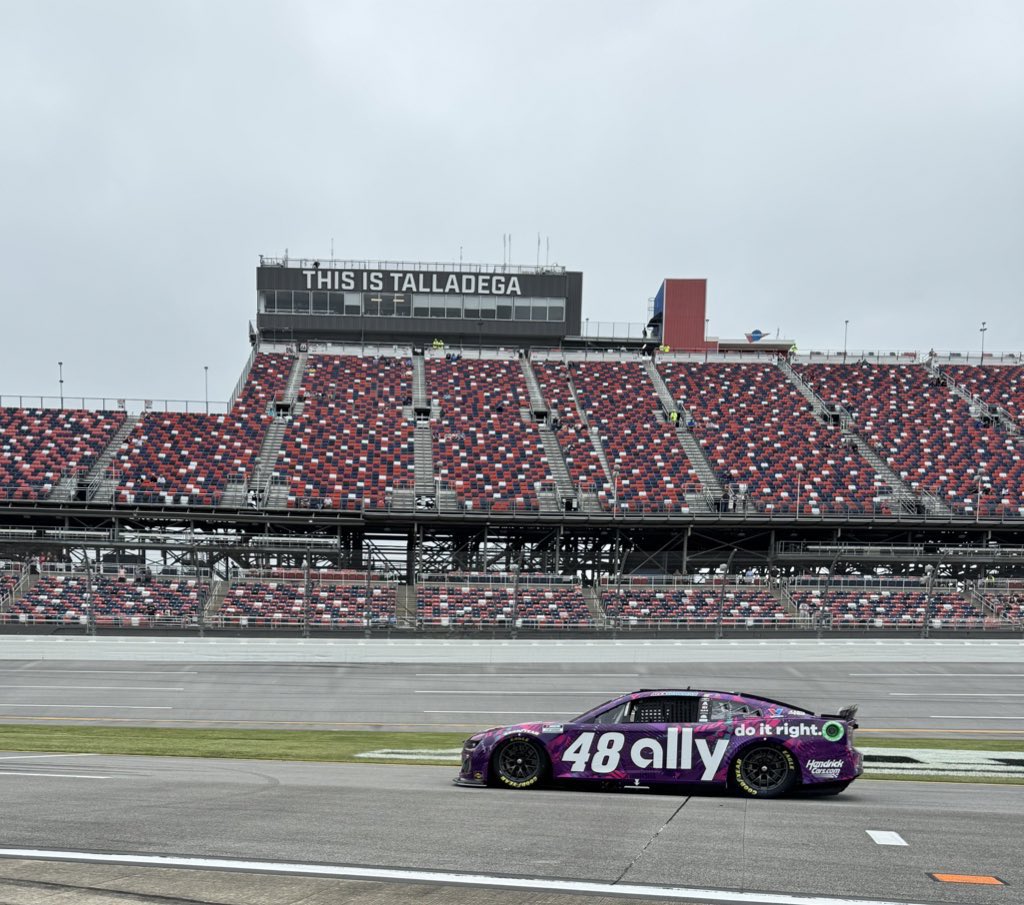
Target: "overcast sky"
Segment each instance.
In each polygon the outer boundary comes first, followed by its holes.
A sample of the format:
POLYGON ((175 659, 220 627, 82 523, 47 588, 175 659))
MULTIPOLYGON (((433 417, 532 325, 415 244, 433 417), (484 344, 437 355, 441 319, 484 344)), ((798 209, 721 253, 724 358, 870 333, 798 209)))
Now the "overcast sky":
POLYGON ((203 399, 203 365, 209 365, 210 399, 227 399, 246 359, 258 255, 329 256, 363 259, 458 261, 502 263, 502 234, 512 234, 513 263, 536 264, 538 232, 553 261, 584 273, 584 314, 592 320, 640 320, 662 277, 707 277, 712 335, 738 336, 755 328, 796 338, 801 348, 841 348, 847 318, 850 349, 979 349, 981 321, 987 321, 986 349, 1020 351, 1024 343, 1024 8, 1020 1, 676 2, 353 3, 67 2, 0 0, 0 270, 3 276, 0 393, 56 394, 61 359, 67 395, 203 399))

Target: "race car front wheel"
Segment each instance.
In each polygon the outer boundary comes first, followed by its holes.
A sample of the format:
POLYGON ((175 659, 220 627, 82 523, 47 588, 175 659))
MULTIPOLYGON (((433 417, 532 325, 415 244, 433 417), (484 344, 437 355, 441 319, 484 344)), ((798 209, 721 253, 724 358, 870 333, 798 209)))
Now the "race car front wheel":
POLYGON ((518 738, 509 740, 501 744, 495 754, 492 762, 496 779, 500 784, 513 789, 524 789, 538 785, 544 777, 546 770, 546 756, 536 743, 531 740, 518 738))
POLYGON ((757 745, 743 750, 735 759, 732 766, 732 776, 734 787, 747 796, 768 798, 783 795, 791 789, 797 780, 798 772, 795 760, 789 751, 775 745, 757 745))

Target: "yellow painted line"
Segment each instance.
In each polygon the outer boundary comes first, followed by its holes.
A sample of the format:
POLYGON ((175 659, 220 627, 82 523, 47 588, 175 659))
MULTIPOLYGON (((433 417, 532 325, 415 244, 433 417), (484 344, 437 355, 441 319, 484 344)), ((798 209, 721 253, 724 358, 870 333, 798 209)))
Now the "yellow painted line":
POLYGON ((931 877, 940 882, 964 884, 985 885, 1007 885, 1002 881, 994 876, 980 875, 944 874, 932 873, 931 877))

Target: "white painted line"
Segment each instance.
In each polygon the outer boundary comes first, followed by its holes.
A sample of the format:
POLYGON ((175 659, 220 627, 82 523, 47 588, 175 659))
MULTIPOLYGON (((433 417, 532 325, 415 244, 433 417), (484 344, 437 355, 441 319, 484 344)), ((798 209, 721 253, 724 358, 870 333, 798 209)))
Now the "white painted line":
POLYGON ((116 675, 167 675, 171 676, 198 675, 198 671, 123 670, 113 670, 78 668, 59 669, 31 668, 0 668, 0 673, 18 673, 26 675, 52 674, 61 675, 71 673, 102 673, 116 675))
POLYGON ((937 719, 959 719, 980 721, 995 720, 1024 720, 1024 716, 981 716, 974 714, 970 715, 930 715, 930 718, 937 719))
POLYGON ((961 677, 984 678, 1019 678, 1024 677, 1024 673, 981 673, 914 672, 910 673, 849 673, 848 675, 854 677, 917 677, 930 678, 961 677))
POLYGON ((70 690, 106 690, 122 692, 135 691, 168 691, 179 692, 183 691, 184 687, 171 687, 159 686, 153 687, 132 685, 128 686, 82 686, 78 685, 72 686, 50 685, 8 685, 0 691, 15 691, 23 689, 47 689, 70 690))
POLYGON ((0 761, 5 760, 15 760, 38 759, 70 757, 99 756, 94 753, 67 753, 65 754, 51 754, 29 755, 0 756, 0 761))
POLYGON ((866 830, 866 832, 875 843, 880 845, 901 846, 908 846, 907 842, 896 832, 890 831, 866 830))
POLYGON ((1024 693, 948 693, 936 692, 914 693, 888 693, 892 696, 918 696, 941 697, 958 697, 962 696, 973 697, 1024 697, 1024 693))
POLYGON ((103 780, 112 778, 107 776, 51 773, 17 772, 13 771, 0 770, 0 777, 5 776, 16 776, 65 778, 88 779, 98 779, 103 780))
POLYGON ((523 710, 501 711, 479 710, 425 710, 421 713, 428 714, 465 714, 488 715, 535 715, 539 714, 544 715, 575 715, 574 711, 533 711, 523 710))
MULTIPOLYGON (((440 884, 452 886, 469 886, 597 895, 641 897, 691 901, 741 903, 745 905, 868 905, 867 900, 841 897, 694 888, 563 880, 419 870, 216 858, 178 857, 155 855, 137 855, 9 848, 0 848, 0 857, 23 859, 73 861, 173 868, 243 871, 260 873, 440 884)), ((870 905, 919 905, 908 901, 870 900, 870 905)))
POLYGON ((419 673, 415 677, 442 678, 510 678, 556 678, 560 679, 593 678, 638 678, 641 674, 631 673, 606 673, 602 674, 594 673, 581 674, 573 673, 551 673, 547 674, 541 673, 419 673))
POLYGON ((20 707, 29 708, 105 709, 176 709, 171 706, 123 705, 117 704, 56 704, 16 703, 0 702, 0 708, 20 707))
POLYGON ((441 760, 452 763, 459 763, 461 755, 461 749, 450 749, 437 750, 425 749, 384 749, 358 753, 354 756, 361 758, 381 759, 414 760, 430 759, 441 760))
POLYGON ((607 695, 616 696, 624 694, 621 690, 611 691, 522 691, 488 690, 458 690, 454 689, 442 690, 426 690, 418 689, 413 692, 419 694, 442 695, 479 695, 502 696, 515 695, 538 696, 600 696, 607 695))

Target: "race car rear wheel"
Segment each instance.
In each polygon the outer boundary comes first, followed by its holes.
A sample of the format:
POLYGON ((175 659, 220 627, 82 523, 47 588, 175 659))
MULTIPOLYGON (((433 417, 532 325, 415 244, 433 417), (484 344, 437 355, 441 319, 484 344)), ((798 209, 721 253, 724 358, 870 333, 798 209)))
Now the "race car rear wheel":
POLYGON ((732 778, 734 787, 744 794, 751 797, 777 797, 789 791, 797 781, 798 769, 795 760, 789 751, 776 745, 763 744, 749 747, 741 751, 733 761, 732 770, 732 778))
POLYGON ((502 743, 496 751, 492 762, 496 779, 500 784, 513 789, 524 789, 538 785, 546 775, 547 765, 547 756, 533 740, 519 738, 514 738, 502 743))

